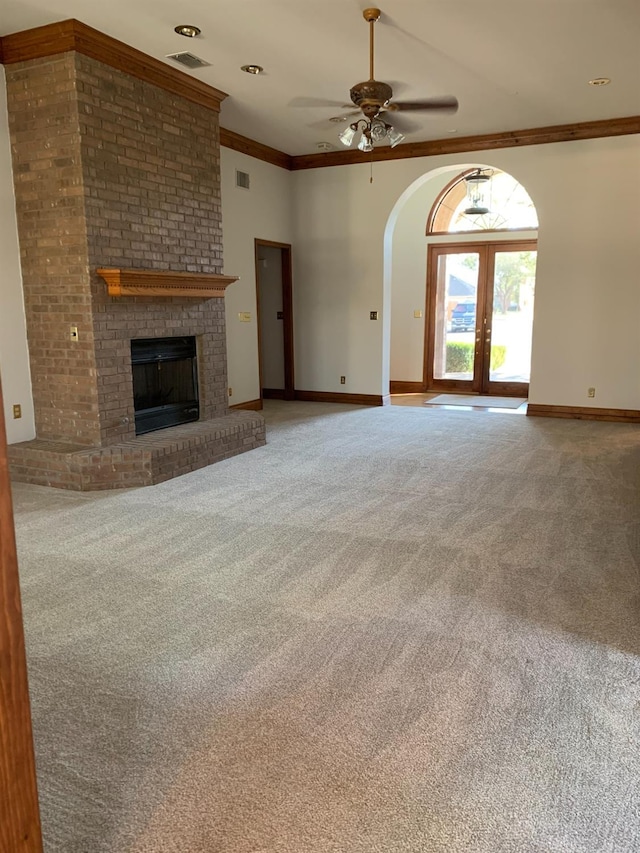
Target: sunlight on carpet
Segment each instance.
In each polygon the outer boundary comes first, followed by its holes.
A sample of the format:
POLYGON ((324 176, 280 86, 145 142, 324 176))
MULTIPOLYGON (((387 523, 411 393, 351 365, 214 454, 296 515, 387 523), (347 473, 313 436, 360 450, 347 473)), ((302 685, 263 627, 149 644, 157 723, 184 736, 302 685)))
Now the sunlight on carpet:
POLYGON ((441 394, 426 401, 424 405, 440 405, 491 408, 501 408, 516 409, 526 402, 526 398, 503 397, 493 396, 448 394, 441 394))

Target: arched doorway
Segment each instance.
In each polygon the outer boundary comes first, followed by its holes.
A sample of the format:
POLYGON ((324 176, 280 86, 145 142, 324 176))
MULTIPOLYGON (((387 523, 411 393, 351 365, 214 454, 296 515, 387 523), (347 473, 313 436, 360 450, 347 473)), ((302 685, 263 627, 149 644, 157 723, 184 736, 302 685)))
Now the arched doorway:
MULTIPOLYGON (((434 333, 429 331, 426 293, 427 261, 431 247, 437 247, 443 251, 458 244, 461 255, 470 249, 474 251, 483 243, 495 246, 513 241, 537 241, 537 220, 527 216, 509 220, 498 217, 499 187, 493 191, 492 208, 496 215, 474 223, 475 230, 463 218, 459 222, 454 214, 464 195, 464 184, 460 184, 466 174, 480 169, 499 176, 499 169, 486 163, 467 163, 440 166, 422 175, 411 183, 396 201, 390 212, 385 229, 384 250, 384 293, 389 307, 385 365, 391 394, 409 394, 428 391, 427 352, 434 333), (425 228, 425 219, 430 227, 425 228)), ((521 214, 530 204, 535 216, 535 209, 526 193, 527 205, 523 205, 521 196, 509 193, 521 214)), ((509 317, 524 316, 509 303, 518 301, 514 299, 504 306, 513 310, 501 312, 509 317)), ((462 335, 461 341, 475 343, 473 332, 465 331, 462 335)), ((531 299, 527 299, 527 310, 531 313, 533 304, 531 299)), ((469 272, 463 264, 463 270, 468 277, 469 272)), ((503 396, 506 392, 493 391, 503 396)), ((516 248, 512 242, 507 248, 516 248)), ((502 367, 510 367, 506 361, 502 367)))
POLYGON ((424 380, 425 390, 470 393, 527 396, 530 374, 537 240, 520 240, 514 232, 536 231, 538 223, 535 208, 525 189, 511 175, 498 170, 477 168, 459 173, 441 192, 432 206, 427 222, 426 237, 432 237, 428 248, 424 380))

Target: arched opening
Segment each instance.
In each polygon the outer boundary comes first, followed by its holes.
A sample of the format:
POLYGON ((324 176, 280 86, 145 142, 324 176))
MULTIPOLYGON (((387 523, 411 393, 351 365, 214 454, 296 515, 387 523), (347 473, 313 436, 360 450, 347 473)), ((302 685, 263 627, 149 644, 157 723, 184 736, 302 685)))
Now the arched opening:
POLYGON ((392 393, 427 392, 452 392, 478 395, 527 396, 530 371, 538 221, 535 207, 525 188, 512 175, 485 164, 461 164, 436 170, 415 181, 398 200, 388 220, 385 236, 385 281, 391 306, 390 353, 390 388, 392 393), (465 178, 480 172, 490 176, 487 211, 469 214, 465 178))
POLYGON ((525 230, 538 230, 538 219, 534 204, 526 190, 513 176, 501 170, 476 168, 467 170, 457 175, 440 193, 432 207, 427 220, 426 233, 435 235, 472 233, 480 231, 489 232, 509 232, 525 230), (479 173, 486 181, 484 197, 486 208, 481 213, 470 210, 467 184, 479 173))

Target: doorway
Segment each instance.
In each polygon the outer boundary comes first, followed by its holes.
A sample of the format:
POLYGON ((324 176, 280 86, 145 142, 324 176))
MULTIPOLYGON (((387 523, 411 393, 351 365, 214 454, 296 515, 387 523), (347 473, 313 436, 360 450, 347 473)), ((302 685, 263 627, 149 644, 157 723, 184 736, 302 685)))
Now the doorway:
POLYGON ((292 285, 291 244, 255 239, 256 292, 260 398, 294 400, 293 302, 292 285))
POLYGON ((537 247, 536 240, 450 244, 429 247, 427 269, 427 296, 425 334, 425 385, 427 390, 507 396, 527 396, 529 387, 537 247))

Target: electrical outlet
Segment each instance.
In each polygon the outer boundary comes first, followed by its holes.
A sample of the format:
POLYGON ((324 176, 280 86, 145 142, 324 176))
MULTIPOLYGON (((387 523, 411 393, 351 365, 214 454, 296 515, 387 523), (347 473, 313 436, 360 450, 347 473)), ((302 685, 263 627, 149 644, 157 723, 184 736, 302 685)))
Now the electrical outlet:
POLYGON ((595 387, 589 387, 587 391, 587 396, 590 398, 594 398, 596 393, 596 391, 595 387))
POLYGON ((13 418, 15 419, 19 419, 22 417, 21 410, 21 405, 19 404, 14 404, 13 407, 13 418))
POLYGON ((346 378, 345 376, 341 376, 340 379, 340 384, 344 385, 345 383, 346 385, 346 378))
POLYGON ((228 390, 228 394, 229 398, 231 395, 232 397, 233 391, 232 387, 229 387, 228 390))
POLYGON ((414 315, 413 313, 414 318, 418 319, 422 318, 423 314, 423 312, 422 311, 418 309, 419 310, 414 310, 414 315))
POLYGON ((373 320, 377 320, 378 318, 378 311, 370 311, 370 319, 373 320))

